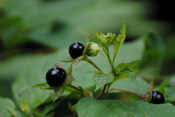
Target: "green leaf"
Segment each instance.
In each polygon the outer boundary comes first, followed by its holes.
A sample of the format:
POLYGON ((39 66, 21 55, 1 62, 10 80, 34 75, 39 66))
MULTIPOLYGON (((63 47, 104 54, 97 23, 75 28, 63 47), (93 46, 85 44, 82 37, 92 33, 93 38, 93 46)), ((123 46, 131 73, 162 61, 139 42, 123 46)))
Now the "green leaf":
POLYGON ((14 103, 11 99, 7 98, 0 97, 0 116, 2 117, 6 117, 15 116, 13 117, 21 116, 14 103))
MULTIPOLYGON (((139 77, 137 77, 135 81, 136 82, 133 82, 129 79, 121 79, 116 81, 112 84, 110 88, 117 88, 126 90, 137 93, 141 95, 145 95, 147 93, 148 83, 141 78, 139 77)), ((118 91, 114 90, 116 91, 110 91, 113 92, 120 92, 118 91)))
POLYGON ((138 66, 139 60, 137 60, 127 63, 120 63, 116 68, 115 67, 116 71, 117 74, 124 70, 130 70, 134 72, 135 74, 138 70, 138 66))
POLYGON ((48 57, 49 56, 43 56, 39 55, 32 58, 32 57, 27 58, 30 59, 30 63, 33 63, 28 65, 24 67, 26 68, 21 69, 14 82, 12 86, 12 90, 14 98, 18 106, 20 107, 23 100, 25 100, 27 103, 29 107, 30 111, 32 111, 39 106, 44 103, 48 102, 52 100, 54 96, 52 91, 48 90, 43 90, 36 88, 32 87, 34 84, 41 83, 46 81, 45 76, 49 68, 50 69, 54 64, 53 60, 54 61, 56 62, 57 58, 58 57, 53 54, 52 54, 50 59, 52 58, 51 62, 48 57), (23 89, 25 89, 19 98, 18 93, 19 92, 23 89))
POLYGON ((107 74, 97 73, 99 74, 95 74, 94 77, 94 81, 96 85, 96 87, 95 91, 96 91, 100 88, 104 86, 104 85, 113 81, 114 79, 114 75, 112 74, 107 74))
POLYGON ((152 104, 148 103, 144 101, 136 101, 138 100, 132 101, 134 100, 130 101, 112 100, 97 100, 89 98, 84 98, 80 100, 76 106, 76 109, 79 117, 99 117, 103 116, 108 117, 131 117, 138 117, 151 116, 158 117, 162 116, 162 117, 166 116, 170 117, 174 117, 175 111, 174 113, 175 107, 171 104, 158 104, 160 105, 152 104))
POLYGON ((167 87, 166 86, 164 95, 165 97, 165 101, 168 102, 175 102, 175 87, 167 87))
POLYGON ((163 58, 164 58, 165 42, 164 44, 163 40, 156 32, 152 31, 153 32, 149 32, 144 38, 145 44, 145 49, 144 49, 142 58, 140 62, 139 63, 139 74, 140 74, 146 78, 150 80, 150 79, 154 79, 158 77, 159 77, 160 71, 161 73, 163 58))
POLYGON ((92 23, 91 23, 94 29, 96 36, 100 43, 99 37, 99 34, 94 24, 92 23))
POLYGON ((114 42, 114 60, 116 55, 117 55, 118 51, 121 47, 126 37, 126 26, 124 23, 122 27, 121 26, 120 32, 117 37, 115 41, 114 42))
POLYGON ((130 77, 132 81, 135 81, 136 77, 136 74, 135 74, 138 70, 138 64, 139 60, 135 60, 137 61, 133 61, 128 63, 122 63, 118 65, 115 69, 116 70, 116 74, 117 74, 119 75, 115 77, 115 79, 119 79, 128 78, 130 77))
POLYGON ((168 78, 168 79, 162 82, 158 89, 158 91, 162 93, 164 96, 165 92, 165 88, 170 80, 172 79, 170 78, 168 78))

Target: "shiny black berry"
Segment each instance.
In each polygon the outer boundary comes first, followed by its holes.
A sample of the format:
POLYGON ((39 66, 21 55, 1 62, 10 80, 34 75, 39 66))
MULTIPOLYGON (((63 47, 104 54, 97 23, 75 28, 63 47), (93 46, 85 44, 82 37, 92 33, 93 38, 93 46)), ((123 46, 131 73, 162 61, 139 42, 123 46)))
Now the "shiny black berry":
POLYGON ((158 91, 152 91, 152 98, 150 102, 151 103, 157 104, 161 104, 165 102, 165 99, 163 95, 158 91))
POLYGON ((69 48, 69 53, 71 57, 75 59, 76 58, 82 55, 83 54, 84 46, 84 45, 78 42, 74 42, 76 43, 72 43, 69 48))
POLYGON ((57 87, 63 84, 65 80, 66 76, 66 74, 65 70, 64 70, 61 68, 52 68, 49 70, 48 71, 46 75, 46 80, 48 84, 52 87, 57 87))

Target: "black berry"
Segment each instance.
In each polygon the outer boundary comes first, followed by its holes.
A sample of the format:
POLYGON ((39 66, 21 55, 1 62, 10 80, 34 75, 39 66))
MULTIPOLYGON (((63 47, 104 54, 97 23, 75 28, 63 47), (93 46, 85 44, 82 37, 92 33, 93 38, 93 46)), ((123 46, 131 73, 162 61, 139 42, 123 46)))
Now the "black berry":
POLYGON ((165 102, 165 99, 163 95, 158 91, 152 91, 152 98, 150 102, 151 103, 157 104, 161 104, 165 102))
POLYGON ((76 58, 82 55, 83 54, 84 46, 84 45, 78 42, 74 42, 76 43, 72 43, 69 48, 69 53, 71 57, 75 59, 76 58))
POLYGON ((49 70, 48 71, 46 75, 46 80, 48 84, 52 87, 57 87, 64 83, 66 77, 66 73, 65 70, 64 70, 61 68, 52 68, 49 70))

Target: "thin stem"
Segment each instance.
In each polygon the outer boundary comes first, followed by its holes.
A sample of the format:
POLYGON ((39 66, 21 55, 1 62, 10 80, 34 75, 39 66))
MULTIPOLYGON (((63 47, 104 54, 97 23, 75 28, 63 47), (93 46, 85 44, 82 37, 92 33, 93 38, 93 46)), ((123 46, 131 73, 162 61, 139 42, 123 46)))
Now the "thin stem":
POLYGON ((144 100, 145 100, 145 95, 141 95, 134 92, 123 89, 117 88, 112 88, 107 91, 109 92, 113 90, 121 91, 129 93, 137 96, 144 100))
MULTIPOLYGON (((88 95, 89 95, 89 97, 93 98, 93 95, 88 91, 84 89, 83 91, 88 95)), ((80 88, 73 85, 71 85, 69 86, 76 90, 81 91, 82 91, 80 88)))
POLYGON ((109 61, 111 68, 113 74, 115 74, 115 69, 110 57, 109 52, 109 50, 107 50, 107 53, 105 53, 109 61))
POLYGON ((107 93, 107 84, 105 84, 103 88, 103 90, 100 95, 99 95, 95 98, 98 99, 100 98, 107 93))
POLYGON ((104 72, 93 62, 87 57, 85 60, 86 61, 96 68, 96 69, 102 73, 104 72))
POLYGON ((112 63, 114 64, 115 59, 117 54, 115 54, 113 58, 112 63))

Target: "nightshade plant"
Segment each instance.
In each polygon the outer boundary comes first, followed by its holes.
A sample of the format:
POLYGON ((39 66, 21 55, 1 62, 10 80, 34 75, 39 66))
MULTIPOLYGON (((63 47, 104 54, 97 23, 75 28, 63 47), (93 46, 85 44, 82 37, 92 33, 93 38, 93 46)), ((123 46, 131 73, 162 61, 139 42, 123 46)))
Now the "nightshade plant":
MULTIPOLYGON (((40 87, 41 89, 50 90, 54 90, 55 94, 55 99, 54 97, 53 103, 66 91, 71 93, 71 95, 76 95, 78 92, 79 96, 79 100, 80 99, 84 97, 88 97, 94 99, 99 99, 110 92, 115 90, 120 91, 134 95, 141 99, 146 101, 149 102, 152 98, 152 96, 153 82, 151 82, 148 88, 147 94, 143 95, 138 94, 134 92, 123 89, 115 88, 111 88, 111 85, 121 79, 130 78, 134 82, 136 78, 136 73, 138 70, 138 66, 139 60, 132 61, 128 63, 121 63, 118 65, 116 67, 114 63, 117 56, 117 54, 122 45, 123 44, 126 37, 126 26, 124 23, 119 33, 117 36, 113 33, 107 33, 106 35, 102 33, 98 33, 98 32, 94 25, 93 25, 98 43, 93 42, 92 43, 90 39, 92 35, 89 35, 84 44, 82 44, 78 42, 72 43, 69 48, 69 51, 70 57, 67 58, 63 60, 61 60, 55 64, 55 68, 49 69, 51 70, 48 71, 56 69, 64 71, 65 73, 60 79, 60 82, 58 81, 60 76, 57 77, 53 76, 55 78, 55 82, 53 81, 49 82, 49 77, 52 78, 50 71, 46 76, 47 82, 45 83, 37 84, 33 86, 36 87, 40 87), (79 86, 78 87, 73 85, 72 86, 72 81, 76 80, 72 74, 72 72, 75 66, 81 62, 82 61, 88 62, 91 65, 97 70, 95 71, 88 71, 89 73, 93 73, 94 75, 94 80, 96 87, 94 91, 99 93, 96 95, 93 93, 79 86), (105 58, 110 68, 110 69, 109 73, 106 73, 101 70, 90 58, 90 57, 94 57, 99 53, 103 55, 105 58), (70 65, 67 69, 63 67, 60 63, 61 62, 65 62, 70 63, 70 65), (112 44, 113 48, 113 52, 110 51, 109 48, 112 44), (113 56, 111 56, 111 53, 113 53, 113 56), (63 81, 61 78, 64 77, 63 81), (58 84, 54 83, 58 82, 58 84), (76 94, 75 93, 76 90, 76 94)), ((70 108, 75 115, 78 113, 75 111, 79 111, 81 101, 77 104, 79 105, 77 108, 76 105, 70 106, 70 108)), ((79 112, 78 116, 81 116, 86 114, 79 112)), ((165 86, 165 85, 160 88, 160 92, 165 86)), ((94 103, 100 103, 95 101, 91 100, 94 103)), ((84 101, 89 100, 86 98, 84 98, 84 101)), ((160 103, 164 103, 164 100, 160 102, 160 103)), ((163 95, 161 94, 162 98, 164 99, 163 95)))

